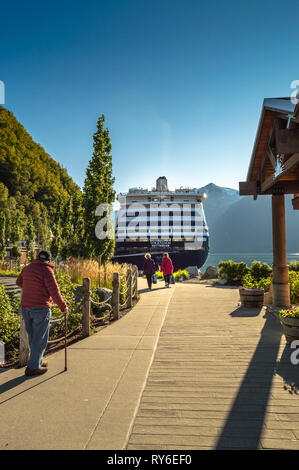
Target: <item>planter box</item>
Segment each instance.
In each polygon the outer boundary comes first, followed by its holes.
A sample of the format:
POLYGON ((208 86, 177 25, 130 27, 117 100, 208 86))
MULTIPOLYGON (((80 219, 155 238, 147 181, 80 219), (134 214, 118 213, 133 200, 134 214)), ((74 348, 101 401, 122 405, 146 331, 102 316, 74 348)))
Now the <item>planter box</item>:
POLYGON ((282 324, 283 328, 283 331, 285 335, 287 344, 291 344, 290 343, 295 340, 299 340, 299 318, 295 318, 281 317, 282 324))
POLYGON ((262 307, 264 303, 264 289, 258 288, 251 288, 253 289, 241 287, 240 286, 239 290, 241 305, 244 307, 255 308, 262 307))

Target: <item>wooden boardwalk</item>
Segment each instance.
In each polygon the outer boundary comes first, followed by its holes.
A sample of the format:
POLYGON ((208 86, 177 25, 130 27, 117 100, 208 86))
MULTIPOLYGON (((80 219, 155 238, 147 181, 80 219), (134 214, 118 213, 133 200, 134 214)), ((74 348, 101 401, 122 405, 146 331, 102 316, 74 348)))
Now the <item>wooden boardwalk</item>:
POLYGON ((290 364, 290 348, 286 346, 278 320, 270 314, 265 315, 265 309, 250 309, 238 308, 238 290, 200 285, 177 284, 170 303, 147 382, 126 449, 299 449, 299 397, 296 393, 299 382, 299 366, 290 364))

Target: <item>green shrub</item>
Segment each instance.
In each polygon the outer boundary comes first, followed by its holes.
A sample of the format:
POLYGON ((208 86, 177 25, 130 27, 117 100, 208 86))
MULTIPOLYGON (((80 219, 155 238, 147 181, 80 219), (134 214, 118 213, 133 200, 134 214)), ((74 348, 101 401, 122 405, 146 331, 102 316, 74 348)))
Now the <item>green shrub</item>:
MULTIPOLYGON (((70 275, 63 272, 55 273, 56 277, 60 290, 61 294, 63 298, 67 304, 69 313, 67 320, 67 332, 71 331, 80 325, 82 317, 82 311, 81 302, 77 303, 75 300, 75 290, 77 286, 72 280, 70 275)), ((56 327, 52 329, 51 339, 56 339, 64 334, 64 322, 62 321, 56 327)), ((63 319, 63 315, 57 305, 53 303, 52 312, 52 319, 59 318, 63 319)))
POLYGON ((292 271, 299 272, 299 261, 291 261, 289 265, 289 271, 292 271))
POLYGON ((164 278, 163 273, 160 271, 156 271, 156 273, 155 273, 157 277, 157 279, 159 279, 163 280, 164 278))
POLYGON ((175 282, 177 282, 188 279, 189 278, 189 274, 187 270, 185 270, 181 269, 173 273, 173 275, 175 282))
POLYGON ((299 302, 299 272, 294 271, 290 271, 289 273, 290 293, 290 299, 292 304, 298 304, 299 302))
POLYGON ((258 280, 253 277, 251 273, 248 273, 244 278, 242 283, 243 287, 248 288, 263 288, 265 292, 268 292, 270 288, 271 281, 271 277, 262 278, 258 280))
POLYGON ((250 273, 253 278, 257 281, 259 281, 262 279, 270 277, 270 276, 272 272, 272 268, 266 263, 262 263, 259 261, 253 261, 253 262, 250 268, 250 273))
POLYGON ((282 317, 295 318, 299 318, 299 308, 295 309, 283 309, 278 312, 278 315, 281 323, 282 317))
POLYGON ((225 278, 229 282, 235 283, 242 284, 244 278, 250 271, 246 263, 244 262, 236 263, 238 262, 234 262, 231 260, 227 260, 229 261, 220 261, 218 265, 219 269, 219 275, 221 279, 225 278))
POLYGON ((0 285, 0 340, 5 343, 5 349, 6 357, 13 357, 17 354, 19 347, 19 334, 20 320, 18 312, 19 300, 13 300, 6 292, 4 286, 0 285))

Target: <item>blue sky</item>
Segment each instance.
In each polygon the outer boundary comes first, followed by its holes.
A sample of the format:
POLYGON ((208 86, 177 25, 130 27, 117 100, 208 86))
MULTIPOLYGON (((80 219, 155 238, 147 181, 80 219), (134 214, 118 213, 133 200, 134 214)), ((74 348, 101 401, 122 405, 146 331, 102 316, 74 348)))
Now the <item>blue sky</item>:
POLYGON ((84 184, 85 170, 92 153, 92 138, 98 117, 104 112, 111 137, 116 192, 125 191, 132 186, 152 186, 159 175, 166 175, 171 186, 185 185, 199 187, 212 182, 222 186, 238 188, 238 182, 245 180, 262 104, 264 97, 289 96, 293 90, 289 87, 293 80, 299 80, 299 4, 298 0, 207 1, 193 0, 137 0, 81 1, 52 0, 52 2, 18 1, 1 6, 0 53, 0 78, 6 86, 5 105, 54 159, 61 163, 80 186, 84 184))

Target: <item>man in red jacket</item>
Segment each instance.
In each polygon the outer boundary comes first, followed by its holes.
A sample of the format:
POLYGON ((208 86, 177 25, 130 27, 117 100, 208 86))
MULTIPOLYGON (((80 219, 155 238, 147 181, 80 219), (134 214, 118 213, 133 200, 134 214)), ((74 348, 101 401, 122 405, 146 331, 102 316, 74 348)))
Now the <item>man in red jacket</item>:
POLYGON ((21 299, 22 313, 28 335, 30 350, 30 357, 24 375, 29 376, 42 374, 47 371, 47 362, 42 360, 48 342, 52 303, 53 301, 57 304, 61 311, 67 314, 67 306, 62 297, 55 277, 53 267, 50 263, 50 255, 47 251, 42 251, 38 254, 37 259, 24 268, 15 283, 22 288, 22 297, 21 299))

